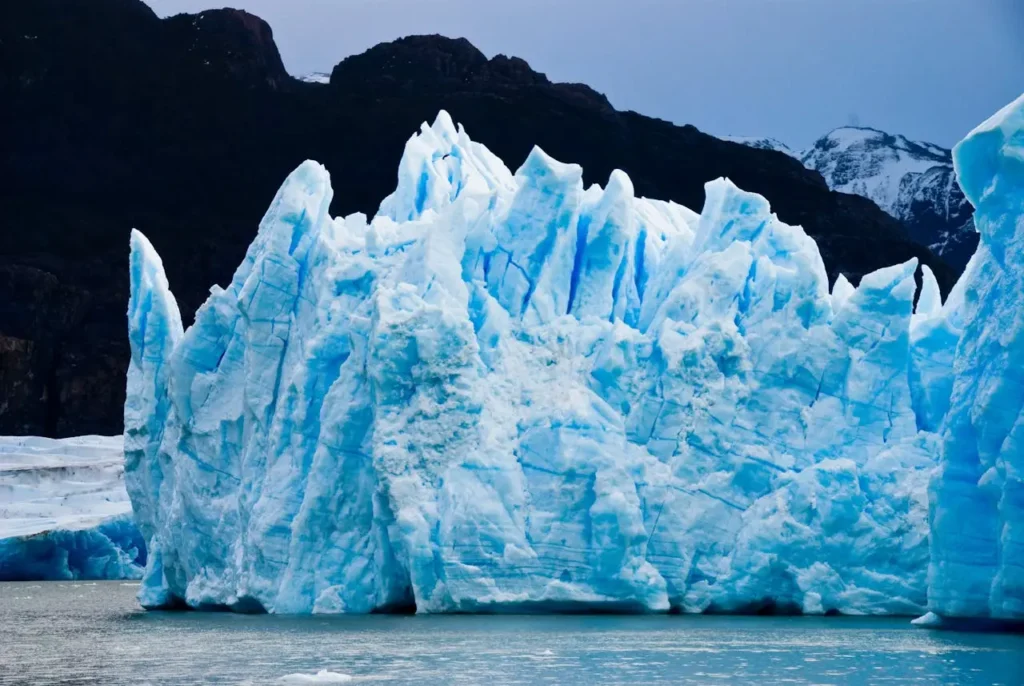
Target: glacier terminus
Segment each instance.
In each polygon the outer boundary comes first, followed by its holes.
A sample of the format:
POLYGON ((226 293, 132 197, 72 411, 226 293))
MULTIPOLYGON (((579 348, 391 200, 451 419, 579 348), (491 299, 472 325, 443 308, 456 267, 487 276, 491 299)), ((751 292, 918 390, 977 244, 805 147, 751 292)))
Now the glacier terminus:
POLYGON ((149 555, 139 597, 143 605, 299 613, 564 611, 715 612, 775 610, 814 613, 1024 617, 1024 494, 1021 455, 1024 349, 1024 97, 971 134, 955 153, 960 182, 975 209, 982 246, 945 303, 930 271, 913 260, 866 275, 857 287, 840 277, 831 288, 815 241, 773 215, 767 201, 720 178, 708 183, 701 214, 676 204, 636 197, 628 175, 616 170, 603 186, 584 187, 581 169, 534 150, 514 174, 443 112, 407 142, 395 188, 375 216, 330 217, 331 183, 325 168, 306 161, 281 186, 229 286, 216 287, 185 331, 158 254, 139 231, 131 237, 129 330, 132 353, 125 410, 126 484, 149 555))

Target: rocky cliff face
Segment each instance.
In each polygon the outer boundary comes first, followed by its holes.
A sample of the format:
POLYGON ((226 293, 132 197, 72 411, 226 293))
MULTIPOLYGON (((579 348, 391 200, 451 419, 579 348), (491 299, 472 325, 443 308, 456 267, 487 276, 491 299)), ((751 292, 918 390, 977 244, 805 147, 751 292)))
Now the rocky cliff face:
POLYGON ((269 25, 244 11, 220 10, 162 19, 137 0, 34 0, 0 6, 0 125, 19 134, 8 139, 0 170, 7 181, 0 190, 0 433, 35 433, 55 436, 120 432, 128 350, 125 321, 128 234, 133 226, 144 230, 170 266, 169 275, 187 324, 212 283, 226 283, 253 236, 253 230, 281 179, 307 157, 323 161, 340 191, 332 202, 331 213, 373 212, 395 185, 395 167, 410 132, 445 108, 513 168, 538 144, 555 158, 583 165, 588 182, 604 181, 616 167, 630 174, 638 196, 659 197, 701 208, 705 182, 721 176, 767 197, 783 222, 803 225, 818 242, 831 279, 842 271, 855 282, 866 272, 916 256, 931 266, 945 289, 956 273, 907 236, 902 226, 867 199, 830 192, 820 176, 784 154, 721 141, 696 129, 615 110, 604 97, 586 86, 553 83, 519 59, 500 56, 489 59, 464 40, 422 35, 385 44, 340 62, 327 85, 294 80, 284 70, 269 25))

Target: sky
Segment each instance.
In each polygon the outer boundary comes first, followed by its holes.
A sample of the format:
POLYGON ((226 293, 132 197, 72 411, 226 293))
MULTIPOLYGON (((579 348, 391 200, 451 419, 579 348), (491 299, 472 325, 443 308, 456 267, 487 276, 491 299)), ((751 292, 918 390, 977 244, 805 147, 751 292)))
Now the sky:
MULTIPOLYGON (((333 65, 378 43, 411 34, 437 33, 467 38, 490 57, 500 53, 521 57, 556 81, 584 82, 606 95, 618 109, 629 109, 720 135, 771 136, 799 149, 840 125, 870 126, 948 147, 1024 91, 1024 0, 500 0, 228 0, 232 5, 258 15, 270 23, 287 69, 296 75, 330 71, 333 65)), ((160 16, 210 9, 225 0, 147 0, 160 16)))

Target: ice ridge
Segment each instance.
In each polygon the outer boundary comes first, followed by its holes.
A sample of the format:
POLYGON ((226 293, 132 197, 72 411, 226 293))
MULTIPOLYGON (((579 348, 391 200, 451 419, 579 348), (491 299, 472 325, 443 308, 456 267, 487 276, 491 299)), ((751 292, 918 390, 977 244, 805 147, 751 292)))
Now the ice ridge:
POLYGON ((178 605, 287 613, 369 612, 412 607, 421 612, 595 609, 641 612, 791 610, 809 613, 920 613, 927 605, 929 553, 927 483, 939 455, 940 429, 955 381, 953 353, 965 321, 963 293, 944 304, 928 271, 914 312, 916 260, 868 274, 856 288, 842 277, 831 290, 816 243, 800 229, 780 222, 764 199, 720 178, 708 183, 701 215, 674 203, 638 198, 627 175, 616 170, 604 186, 583 187, 582 170, 535 149, 515 174, 443 113, 407 142, 396 186, 375 216, 330 217, 332 191, 326 169, 304 162, 282 185, 230 285, 216 288, 185 331, 158 256, 140 232, 132 233, 130 328, 132 350, 125 415, 128 489, 150 554, 140 597, 146 607, 178 605))

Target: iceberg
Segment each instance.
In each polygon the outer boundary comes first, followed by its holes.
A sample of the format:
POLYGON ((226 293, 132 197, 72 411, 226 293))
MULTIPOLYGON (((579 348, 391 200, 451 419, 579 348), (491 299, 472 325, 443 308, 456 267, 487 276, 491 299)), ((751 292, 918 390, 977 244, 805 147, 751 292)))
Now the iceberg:
POLYGON ((146 561, 145 543, 133 521, 130 502, 125 487, 121 437, 84 436, 71 439, 56 440, 37 437, 0 437, 0 581, 131 579, 141 578, 146 561))
POLYGON ((627 175, 616 170, 604 186, 584 186, 581 169, 534 150, 514 174, 443 112, 407 142, 395 188, 375 216, 330 217, 330 175, 314 161, 299 165, 277 193, 241 265, 226 288, 216 287, 185 331, 158 254, 138 230, 131 235, 129 330, 132 351, 125 409, 126 482, 149 556, 139 597, 143 605, 296 613, 575 611, 922 614, 928 605, 929 535, 928 483, 944 440, 939 430, 961 376, 953 352, 969 314, 971 291, 943 301, 927 269, 915 311, 915 259, 865 276, 856 288, 842 277, 831 289, 817 246, 802 230, 779 221, 766 200, 721 178, 708 183, 702 212, 637 196, 627 175))
POLYGON ((981 243, 957 286, 963 300, 963 332, 955 349, 951 394, 941 436, 941 461, 930 488, 931 556, 929 574, 929 606, 934 618, 979 618, 1024 621, 1024 298, 1024 95, 974 130, 954 151, 954 162, 960 185, 975 209, 975 220, 981 243))

